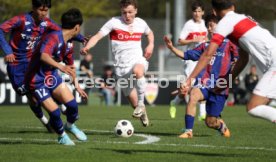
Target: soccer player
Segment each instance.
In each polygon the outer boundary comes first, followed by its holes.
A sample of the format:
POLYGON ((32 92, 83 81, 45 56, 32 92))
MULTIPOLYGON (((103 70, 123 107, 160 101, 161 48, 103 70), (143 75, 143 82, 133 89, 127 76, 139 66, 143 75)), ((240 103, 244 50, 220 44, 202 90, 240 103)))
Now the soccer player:
POLYGON ((67 123, 64 125, 65 129, 75 135, 78 140, 82 141, 86 141, 87 139, 86 135, 74 124, 78 117, 78 105, 72 93, 63 81, 61 77, 58 73, 58 69, 63 72, 72 76, 75 87, 81 96, 87 99, 87 95, 79 86, 76 81, 75 77, 73 54, 73 46, 71 39, 79 34, 81 25, 83 21, 81 12, 77 9, 73 8, 64 13, 61 18, 62 26, 62 30, 51 32, 42 40, 40 50, 34 54, 31 60, 25 80, 25 84, 28 89, 36 99, 47 111, 49 113, 51 126, 59 136, 58 139, 58 143, 65 145, 74 145, 74 143, 65 132, 64 130, 62 121, 60 117, 60 110, 55 100, 65 105, 67 108, 66 114, 67 118, 67 123), (63 61, 66 65, 58 64, 63 61))
MULTIPOLYGON (((194 48, 201 43, 206 41, 208 32, 203 19, 204 12, 204 8, 203 4, 199 1, 194 1, 191 7, 193 18, 186 22, 180 34, 179 40, 179 44, 185 46, 185 49, 192 49, 194 48)), ((198 61, 189 60, 185 60, 184 63, 184 73, 185 77, 189 76, 196 65, 198 61)), ((170 102, 170 114, 171 118, 175 118, 176 112, 176 105, 180 103, 183 99, 181 97, 180 99, 178 95, 170 102)), ((198 119, 200 120, 204 120, 206 115, 205 104, 204 100, 203 102, 200 102, 199 107, 199 112, 198 119)), ((187 96, 186 101, 188 102, 189 98, 187 96)))
MULTIPOLYGON (((206 100, 206 106, 207 116, 205 122, 208 127, 218 130, 224 137, 230 137, 230 132, 225 123, 219 117, 224 107, 228 94, 228 89, 224 90, 223 92, 217 93, 214 90, 214 85, 218 82, 218 80, 223 78, 229 74, 231 70, 232 64, 237 58, 238 54, 236 46, 231 43, 228 39, 225 39, 218 49, 206 68, 197 76, 195 83, 190 93, 190 99, 187 105, 186 113, 185 118, 185 132, 178 137, 183 138, 193 138, 193 133, 192 131, 194 123, 194 119, 196 111, 196 105, 198 102, 206 100)), ((188 50, 184 53, 173 46, 172 42, 165 36, 165 41, 168 48, 177 56, 185 60, 198 60, 205 49, 208 47, 209 43, 203 43, 191 50, 188 50)), ((207 15, 206 20, 206 25, 210 34, 214 32, 218 19, 213 15, 207 15)))
POLYGON ((115 63, 115 73, 118 80, 123 79, 129 79, 132 81, 134 77, 137 80, 135 88, 130 85, 122 87, 122 90, 124 94, 128 99, 134 109, 133 117, 140 118, 142 123, 145 127, 149 125, 149 121, 147 116, 146 109, 144 103, 144 96, 145 92, 146 80, 144 76, 148 68, 148 64, 147 60, 151 57, 153 51, 154 45, 154 35, 153 33, 145 21, 140 18, 136 17, 137 11, 137 4, 136 0, 120 0, 121 16, 115 17, 105 23, 98 33, 91 38, 87 44, 82 50, 85 53, 87 53, 89 49, 95 46, 100 39, 109 34, 111 39, 112 47, 112 52, 114 57, 115 63), (148 44, 145 50, 144 55, 141 46, 141 40, 144 33, 148 39, 148 44))
MULTIPOLYGON (((59 26, 50 19, 46 17, 51 6, 51 0, 32 0, 32 11, 28 13, 19 15, 12 18, 0 25, 0 46, 4 52, 5 56, 5 60, 7 63, 7 69, 8 75, 14 90, 21 96, 26 95, 28 99, 30 108, 36 116, 48 130, 50 133, 51 131, 47 117, 43 113, 41 107, 33 101, 31 95, 27 93, 25 86, 23 83, 25 74, 30 60, 35 50, 43 35, 51 31, 61 30, 60 26, 59 26), (5 39, 4 34, 10 33, 11 37, 10 36, 9 44, 5 39)), ((75 39, 83 42, 84 38, 79 34, 75 39)))
POLYGON ((260 69, 264 74, 256 86, 250 99, 247 105, 247 110, 250 115, 268 120, 274 124, 276 121, 276 109, 266 104, 272 99, 276 99, 276 83, 276 77, 275 73, 276 69, 276 38, 272 36, 269 31, 259 26, 258 23, 243 14, 239 14, 235 12, 235 6, 232 0, 212 0, 213 13, 220 18, 220 20, 217 26, 209 46, 202 55, 196 67, 185 83, 181 87, 182 93, 186 94, 191 87, 191 79, 196 77, 208 64, 218 48, 223 42, 224 38, 228 38, 238 46, 239 46, 242 51, 236 64, 232 72, 234 78, 242 71, 248 62, 249 54, 252 55, 260 69))
MULTIPOLYGON (((24 76, 27 70, 28 64, 32 55, 42 36, 46 32, 50 30, 60 30, 60 27, 52 21, 46 17, 51 6, 51 0, 32 0, 32 4, 33 10, 28 13, 19 15, 12 18, 0 25, 0 45, 5 55, 4 59, 7 63, 7 72, 13 88, 18 94, 22 96, 27 94, 26 88, 23 83, 24 81, 24 76), (4 33, 10 33, 11 37, 9 43, 5 39, 4 33)), ((48 119, 44 116, 40 106, 33 102, 30 95, 27 95, 29 102, 30 107, 36 116, 46 127, 50 132, 50 128, 48 123, 48 119)))

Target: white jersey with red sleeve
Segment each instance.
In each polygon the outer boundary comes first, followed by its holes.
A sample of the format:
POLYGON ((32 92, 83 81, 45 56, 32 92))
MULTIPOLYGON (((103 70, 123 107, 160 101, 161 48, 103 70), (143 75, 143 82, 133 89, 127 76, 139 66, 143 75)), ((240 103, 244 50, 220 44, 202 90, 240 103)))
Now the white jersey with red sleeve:
MULTIPOLYGON (((147 24, 143 19, 136 17, 133 22, 132 24, 126 24, 121 17, 114 17, 107 22, 106 22, 100 30, 100 33, 104 36, 108 35, 109 34, 111 42, 113 58, 115 62, 115 67, 122 68, 126 68, 131 67, 136 64, 138 60, 145 59, 143 56, 143 51, 141 45, 142 36, 143 34, 147 35, 149 34, 151 30, 147 24)), ((122 75, 124 74, 119 74, 122 75)))
MULTIPOLYGON (((200 23, 196 23, 192 18, 191 20, 187 21, 184 25, 180 34, 179 40, 180 39, 187 40, 191 40, 195 38, 196 37, 202 37, 206 39, 208 34, 207 29, 205 26, 205 22, 202 19, 200 23)), ((194 48, 202 42, 198 43, 192 43, 188 45, 187 44, 188 49, 192 49, 194 48)))
POLYGON ((232 11, 230 11, 220 20, 217 26, 214 34, 212 38, 211 42, 217 43, 219 45, 221 44, 225 37, 227 37, 234 43, 244 50, 252 55, 256 62, 263 72, 267 71, 272 65, 276 67, 276 38, 272 36, 272 34, 267 30, 259 26, 258 23, 253 20, 242 14, 238 14, 232 11))

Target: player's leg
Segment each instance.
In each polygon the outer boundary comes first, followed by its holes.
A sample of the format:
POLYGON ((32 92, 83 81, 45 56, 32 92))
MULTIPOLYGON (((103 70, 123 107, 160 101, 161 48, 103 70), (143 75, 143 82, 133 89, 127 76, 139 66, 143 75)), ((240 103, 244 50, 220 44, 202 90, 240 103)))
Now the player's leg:
POLYGON ((136 84, 136 88, 138 100, 138 105, 135 109, 133 113, 133 116, 137 118, 140 118, 141 121, 144 127, 149 126, 149 120, 147 115, 146 108, 144 103, 146 83, 147 85, 146 80, 144 76, 147 69, 147 63, 139 63, 134 66, 132 71, 135 76, 137 81, 136 84))
POLYGON ((204 100, 204 96, 203 91, 198 88, 193 88, 190 93, 190 99, 187 105, 186 112, 184 120, 185 120, 185 128, 184 133, 179 136, 181 138, 191 138, 193 137, 192 130, 193 132, 194 120, 196 113, 196 106, 198 102, 204 100))
MULTIPOLYGON (((169 108, 170 116, 171 118, 175 118, 176 114, 176 105, 178 105, 183 99, 178 96, 180 95, 176 95, 174 99, 172 101, 171 99, 170 106, 170 110, 169 108)), ((176 90, 176 94, 177 92, 178 94, 178 90, 176 90)), ((174 94, 175 92, 175 91, 173 92, 174 94)))
POLYGON ((55 101, 50 97, 46 99, 41 103, 44 108, 48 111, 50 118, 50 122, 51 126, 58 135, 58 142, 59 144, 68 145, 75 145, 74 143, 69 137, 64 130, 63 123, 61 117, 60 118, 61 114, 60 109, 59 110, 57 103, 56 105, 55 101))
POLYGON ((270 99, 276 99, 276 84, 272 84, 276 82, 276 78, 275 71, 271 70, 264 74, 261 80, 260 80, 255 88, 247 105, 247 110, 249 114, 255 117, 257 117, 262 118, 274 123, 276 122, 276 109, 272 107, 267 105, 270 101, 269 97, 270 99))
POLYGON ((205 121, 206 125, 210 128, 217 130, 221 133, 222 136, 226 137, 230 137, 230 131, 223 120, 219 118, 221 113, 223 110, 227 97, 223 95, 218 95, 211 92, 209 92, 209 95, 207 100, 206 101, 206 109, 207 115, 205 121))
POLYGON ((86 141, 87 139, 87 137, 84 132, 79 129, 76 125, 75 123, 78 119, 79 118, 78 111, 78 105, 72 93, 65 83, 61 83, 53 90, 52 95, 55 99, 61 103, 62 103, 67 107, 66 114, 67 118, 67 122, 64 126, 66 130, 72 132, 70 133, 74 134, 77 139, 81 141, 86 141))
POLYGON ((31 109, 35 115, 41 122, 46 128, 48 131, 48 132, 52 133, 53 131, 50 124, 48 119, 43 113, 42 108, 41 110, 41 105, 36 101, 35 97, 28 93, 27 95, 26 95, 28 99, 28 103, 31 109))
POLYGON ((27 91, 24 85, 24 79, 26 70, 28 65, 27 64, 23 64, 15 65, 8 64, 7 67, 7 73, 13 88, 16 92, 18 95, 22 96, 27 95, 28 101, 30 108, 36 117, 41 121, 43 125, 47 128, 48 132, 52 132, 49 126, 47 117, 44 115, 40 105, 33 102, 33 100, 30 94, 28 96, 27 91))

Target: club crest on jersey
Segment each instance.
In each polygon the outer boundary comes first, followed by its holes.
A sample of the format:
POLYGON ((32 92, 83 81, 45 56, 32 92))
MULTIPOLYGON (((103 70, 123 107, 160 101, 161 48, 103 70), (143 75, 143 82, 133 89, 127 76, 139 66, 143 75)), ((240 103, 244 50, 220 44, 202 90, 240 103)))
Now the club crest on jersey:
POLYGON ((45 21, 41 23, 41 26, 46 27, 47 26, 47 22, 45 21))
POLYGON ((158 84, 156 83, 149 83, 146 85, 145 92, 145 98, 147 102, 151 105, 154 103, 158 95, 159 89, 158 84))

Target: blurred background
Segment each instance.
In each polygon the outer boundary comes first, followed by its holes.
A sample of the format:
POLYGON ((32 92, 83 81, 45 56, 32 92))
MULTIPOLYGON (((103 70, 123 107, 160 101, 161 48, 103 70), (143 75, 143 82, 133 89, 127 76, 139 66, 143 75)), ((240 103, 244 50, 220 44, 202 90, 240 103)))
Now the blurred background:
MULTIPOLYGON (((150 63, 148 75, 157 78, 166 78, 173 82, 172 89, 166 90, 168 96, 175 85, 176 76, 183 73, 183 68, 182 61, 171 54, 165 48, 163 41, 163 35, 170 35, 174 41, 176 43, 184 23, 192 17, 191 6, 193 0, 138 0, 138 15, 136 16, 143 18, 148 24, 155 34, 155 46, 154 53, 150 61, 150 63)), ((84 16, 84 23, 82 27, 82 35, 92 35, 96 34, 102 25, 113 16, 120 16, 120 11, 118 3, 120 0, 52 0, 52 7, 49 14, 50 18, 55 20, 59 25, 61 14, 65 11, 72 7, 80 8, 84 16)), ((259 22, 263 26, 269 30, 272 34, 276 36, 276 0, 236 0, 237 2, 236 10, 240 13, 245 13, 249 15, 259 22)), ((113 61, 108 37, 105 37, 90 51, 93 56, 91 63, 90 69, 93 73, 93 77, 98 77, 102 75, 104 67, 111 65, 113 61)), ((31 0, 0 0, 0 23, 18 14, 27 12, 31 10, 31 0)), ((241 88, 246 89, 243 82, 245 74, 249 72, 249 67, 255 63, 250 59, 250 63, 240 76, 241 88)), ((76 65, 79 66, 80 63, 84 58, 77 53, 83 45, 76 45, 75 52, 76 65)), ((201 0, 205 5, 205 13, 210 12, 211 10, 211 0, 201 0)), ((5 74, 5 65, 3 61, 3 53, 0 49, 0 68, 5 74)), ((155 97, 158 99, 163 101, 167 97, 155 97)), ((159 104, 167 104, 169 101, 169 97, 166 101, 159 104)), ((122 100, 114 102, 119 104, 124 103, 122 100)), ((0 93, 0 103, 3 96, 3 92, 0 93)), ((258 74, 261 78, 261 73, 257 71, 258 74)), ((95 98, 101 100, 101 96, 95 98)), ((98 90, 91 90, 95 92, 98 90)), ((4 88, 7 89, 8 85, 4 88)))

